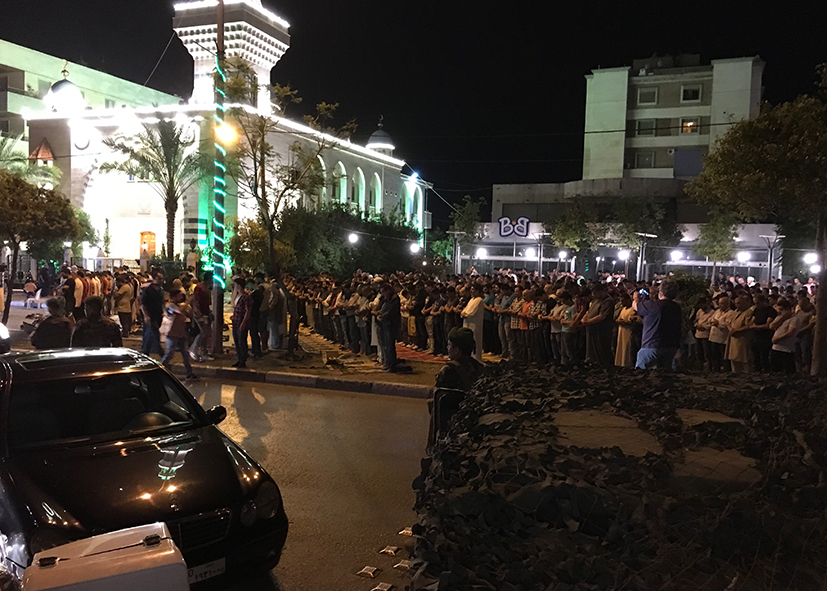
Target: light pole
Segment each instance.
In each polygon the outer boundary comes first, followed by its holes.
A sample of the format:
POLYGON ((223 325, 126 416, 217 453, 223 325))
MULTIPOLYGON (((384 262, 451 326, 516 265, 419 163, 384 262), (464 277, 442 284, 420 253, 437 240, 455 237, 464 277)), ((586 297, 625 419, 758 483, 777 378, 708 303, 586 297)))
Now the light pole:
POLYGON ((768 251, 767 286, 771 286, 774 263, 774 251, 782 239, 786 237, 785 235, 759 235, 759 237, 763 239, 767 245, 768 251))
POLYGON ((453 255, 454 271, 454 275, 461 275, 461 264, 460 257, 461 255, 459 246, 459 238, 467 233, 460 231, 448 231, 447 233, 452 237, 453 243, 453 255))
MULTIPOLYGON (((645 265, 646 245, 647 239, 654 239, 658 236, 650 233, 636 232, 636 234, 642 238, 639 253, 639 258, 637 264, 637 275, 636 279, 640 280, 642 275, 645 275, 645 265)), ((643 277, 644 281, 647 277, 643 277)))
POLYGON ((225 175, 226 171, 225 159, 227 152, 223 141, 215 131, 224 123, 225 108, 224 104, 226 96, 224 90, 226 77, 222 69, 224 58, 224 0, 218 0, 217 7, 216 67, 218 76, 214 76, 215 123, 213 127, 215 152, 214 166, 213 239, 213 286, 212 290, 213 320, 212 348, 214 356, 223 353, 224 301, 224 293, 226 285, 225 246, 224 223, 226 187, 225 175))

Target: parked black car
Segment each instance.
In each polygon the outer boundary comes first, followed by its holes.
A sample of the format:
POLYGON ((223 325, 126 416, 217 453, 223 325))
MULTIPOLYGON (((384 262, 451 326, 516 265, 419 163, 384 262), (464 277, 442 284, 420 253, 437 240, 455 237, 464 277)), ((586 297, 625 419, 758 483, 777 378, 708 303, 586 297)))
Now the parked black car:
POLYGON ((274 567, 279 560, 289 527, 277 484, 246 452, 215 426, 227 415, 220 405, 205 412, 179 381, 151 359, 126 349, 82 349, 8 354, 0 358, 0 392, 2 399, 0 450, 0 540, 7 546, 0 551, 10 569, 20 572, 35 553, 80 538, 157 521, 166 522, 187 563, 192 583, 237 567, 274 567))

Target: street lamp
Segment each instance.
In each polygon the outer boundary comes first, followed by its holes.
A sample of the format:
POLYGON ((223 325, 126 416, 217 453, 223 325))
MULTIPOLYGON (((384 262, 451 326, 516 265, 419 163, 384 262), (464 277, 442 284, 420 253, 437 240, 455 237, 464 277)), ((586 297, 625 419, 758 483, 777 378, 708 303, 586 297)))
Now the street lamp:
POLYGON ((563 250, 562 250, 558 252, 558 257, 560 260, 564 260, 566 259, 568 255, 567 251, 563 250))
POLYGON ((814 275, 818 275, 821 271, 821 266, 817 264, 815 264, 810 267, 810 272, 814 275))
POLYGON ((419 244, 417 243, 412 243, 410 246, 410 252, 413 254, 417 254, 420 252, 421 248, 419 244))
POLYGON ((358 235, 354 233, 350 233, 348 236, 348 240, 351 244, 355 244, 359 241, 359 237, 358 235))
POLYGON ((750 260, 751 256, 750 252, 742 251, 737 253, 737 260, 741 263, 745 263, 750 260))
POLYGON ((813 265, 817 262, 818 258, 817 254, 815 253, 808 253, 804 255, 803 259, 806 265, 813 265))
POLYGON ((487 254, 487 249, 481 247, 477 249, 476 253, 476 257, 480 259, 484 259, 487 257, 488 253, 487 254))
POLYGON ((682 259, 684 254, 680 251, 675 250, 670 253, 670 257, 673 263, 678 261, 682 259))
POLYGON ((537 254, 536 249, 530 247, 526 249, 525 254, 527 258, 533 258, 537 256, 537 254))
POLYGON ((624 277, 628 277, 628 262, 631 254, 629 250, 623 249, 618 252, 618 257, 624 264, 624 277))

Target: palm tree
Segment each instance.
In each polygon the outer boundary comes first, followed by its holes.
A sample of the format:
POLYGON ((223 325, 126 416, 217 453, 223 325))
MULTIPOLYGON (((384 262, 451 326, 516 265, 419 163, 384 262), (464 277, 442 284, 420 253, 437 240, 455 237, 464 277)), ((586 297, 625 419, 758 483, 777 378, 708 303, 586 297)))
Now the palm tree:
POLYGON ((166 251, 169 258, 173 257, 174 249, 175 218, 179 203, 185 192, 201 178, 201 174, 205 167, 198 151, 190 149, 195 142, 195 138, 189 135, 185 127, 177 125, 174 121, 167 120, 160 114, 156 114, 158 124, 143 124, 144 131, 133 137, 119 136, 105 139, 103 143, 111 149, 126 156, 126 160, 116 163, 110 162, 100 165, 101 172, 118 171, 153 182, 153 186, 163 199, 166 213, 167 229, 166 251))
POLYGON ((20 178, 25 181, 42 187, 48 184, 57 185, 61 172, 58 168, 51 166, 42 166, 30 161, 26 153, 19 150, 18 146, 22 136, 8 136, 0 134, 0 170, 6 170, 14 176, 20 178))

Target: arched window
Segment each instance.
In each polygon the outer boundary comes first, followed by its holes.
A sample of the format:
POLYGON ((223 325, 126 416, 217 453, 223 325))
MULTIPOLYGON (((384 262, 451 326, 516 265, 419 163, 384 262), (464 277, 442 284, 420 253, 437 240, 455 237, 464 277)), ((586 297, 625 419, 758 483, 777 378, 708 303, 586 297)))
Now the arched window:
POLYGON ((360 212, 365 212, 365 180, 364 173, 358 166, 352 178, 351 190, 350 206, 352 210, 360 212))
MULTIPOLYGON (((326 184, 322 184, 321 189, 320 187, 318 198, 319 196, 318 202, 320 205, 328 202, 328 192, 326 184)), ((324 161, 320 155, 316 155, 319 163, 321 176, 322 180, 327 178, 327 169, 324 161)))
POLYGON ((381 180, 378 174, 374 173, 371 180, 369 203, 369 211, 370 215, 377 215, 381 214, 383 201, 382 188, 381 180))
POLYGON ((348 198, 347 189, 347 175, 346 170, 342 162, 338 161, 331 180, 333 191, 333 200, 337 203, 346 203, 348 198))
POLYGON ((421 188, 417 185, 413 191, 412 204, 412 215, 411 222, 415 227, 420 228, 421 226, 422 215, 423 197, 421 188))

